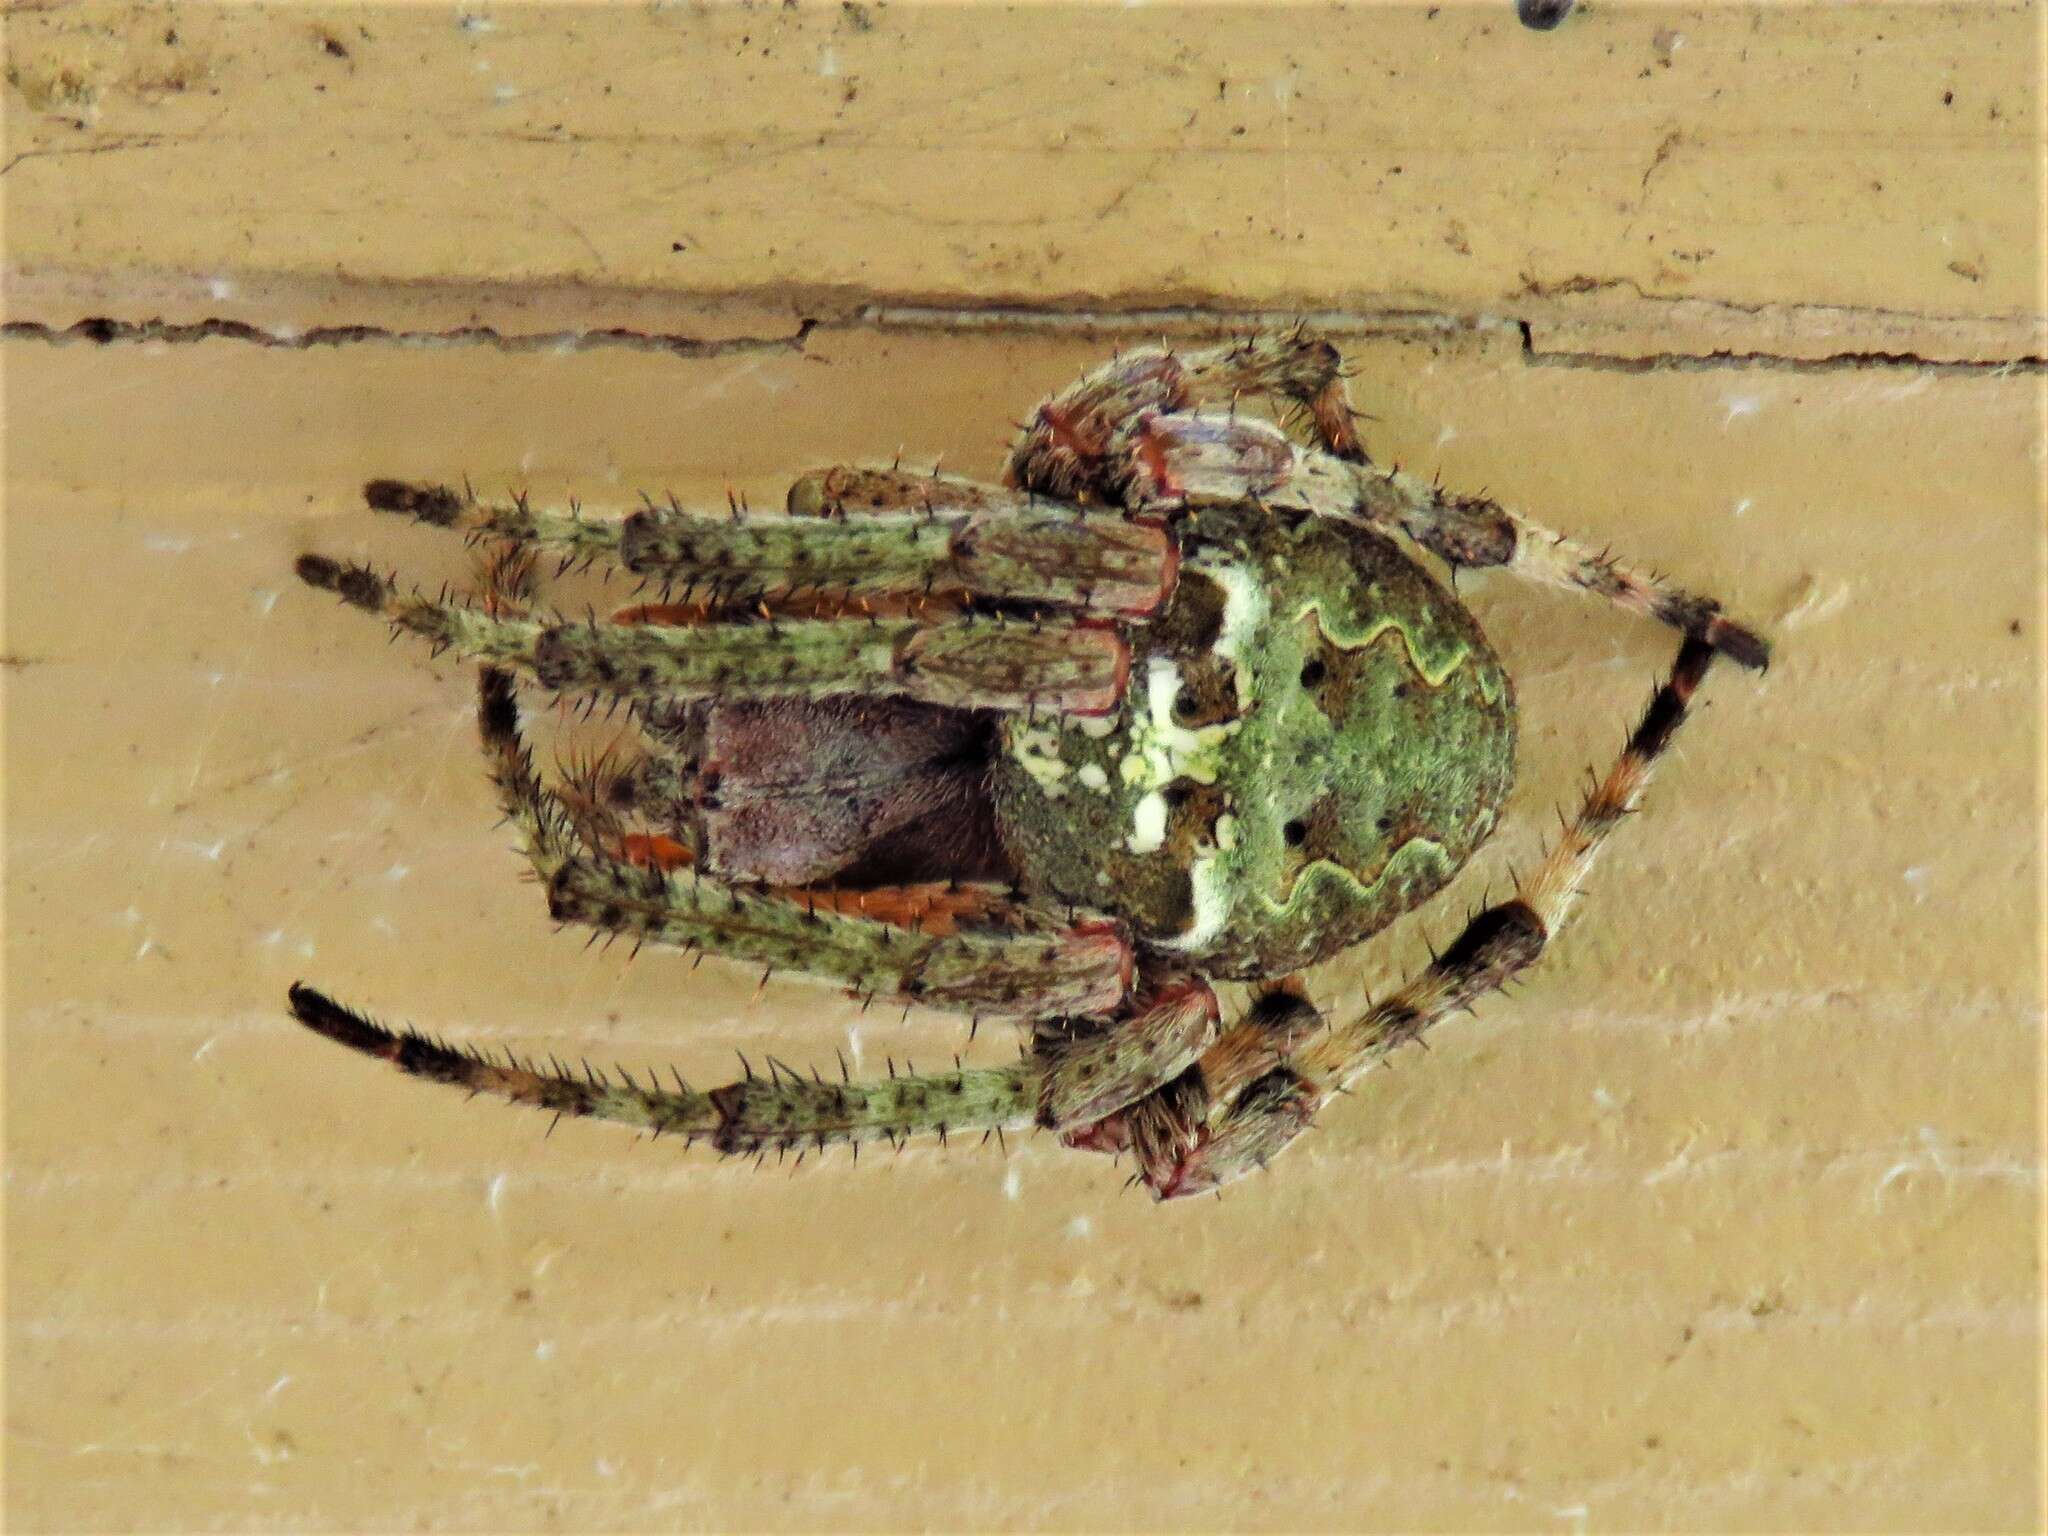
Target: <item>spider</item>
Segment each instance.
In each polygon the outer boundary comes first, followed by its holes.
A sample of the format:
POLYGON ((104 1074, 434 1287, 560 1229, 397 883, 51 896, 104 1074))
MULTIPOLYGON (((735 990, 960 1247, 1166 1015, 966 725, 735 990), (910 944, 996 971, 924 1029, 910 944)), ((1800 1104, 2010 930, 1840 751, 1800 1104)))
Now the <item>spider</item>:
POLYGON ((367 567, 305 555, 297 574, 400 629, 481 663, 478 720, 491 780, 558 923, 830 979, 854 994, 1017 1020, 1027 1040, 1015 1064, 865 1080, 768 1065, 710 1091, 485 1052, 383 1027, 301 983, 289 995, 301 1024, 413 1075, 752 1156, 1040 1127, 1071 1148, 1125 1154, 1158 1200, 1214 1191, 1279 1154, 1354 1077, 1532 965, 1561 926, 1602 843, 1633 809, 1715 656, 1762 670, 1767 643, 1705 600, 1539 527, 1484 496, 1454 495, 1366 455, 1335 346, 1301 328, 1206 350, 1125 352, 1044 401, 1020 430, 1003 486, 891 469, 837 467, 797 479, 782 515, 702 514, 670 502, 607 518, 387 479, 364 488, 369 506, 468 534, 497 550, 477 598, 426 597, 367 567), (1470 613, 1408 551, 1417 546, 1457 568, 1489 567, 1598 596, 1680 632, 1676 661, 1619 756, 1537 867, 1408 982, 1354 1017, 1326 1017, 1297 976, 1438 893, 1492 831, 1513 777, 1516 718, 1512 683, 1470 613), (645 747, 542 779, 522 738, 515 672, 571 699, 629 701, 645 747), (544 552, 567 568, 601 561, 652 581, 661 599, 587 621, 537 614, 533 563, 544 552), (1242 1017, 1225 1024, 1213 980, 1255 983, 1242 1017), (1260 396, 1293 412, 1299 436, 1236 406, 1260 396))

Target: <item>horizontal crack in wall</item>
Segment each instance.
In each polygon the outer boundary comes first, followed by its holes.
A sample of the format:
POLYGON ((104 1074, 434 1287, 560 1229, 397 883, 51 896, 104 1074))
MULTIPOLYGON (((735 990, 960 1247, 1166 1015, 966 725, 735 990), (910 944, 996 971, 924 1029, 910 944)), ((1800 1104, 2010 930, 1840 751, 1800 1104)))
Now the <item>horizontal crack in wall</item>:
POLYGON ((1628 373, 1723 370, 1765 370, 1814 373, 1901 368, 1963 374, 2036 374, 2048 372, 2048 358, 2035 354, 1987 358, 1928 357, 1909 351, 1857 350, 1811 356, 1748 349, 1636 354, 1546 348, 1536 342, 1532 322, 1493 315, 1461 315, 1403 308, 1377 311, 1221 311, 1190 307, 1100 311, 986 307, 868 306, 840 319, 803 318, 789 335, 711 339, 625 328, 517 333, 486 326, 411 331, 370 325, 328 325, 286 331, 223 318, 178 322, 91 317, 62 328, 24 319, 0 324, 0 337, 58 345, 183 344, 219 339, 286 351, 361 345, 492 347, 512 354, 615 349, 697 358, 766 351, 802 351, 811 334, 822 328, 969 332, 1028 331, 1044 333, 1114 334, 1269 329, 1302 324, 1333 335, 1420 338, 1458 334, 1516 337, 1527 365, 1628 373))
POLYGON ((52 344, 112 345, 154 342, 186 344, 210 340, 236 341, 268 348, 302 350, 365 344, 432 347, 484 346, 515 353, 594 350, 612 348, 695 358, 747 352, 801 349, 818 322, 805 318, 789 336, 732 338, 713 340, 621 328, 533 333, 506 333, 489 326, 470 326, 438 331, 399 330, 367 325, 320 326, 291 331, 267 329, 239 321, 211 319, 181 324, 155 320, 135 322, 94 316, 62 328, 31 321, 11 321, 0 326, 0 337, 32 339, 52 344))
POLYGON ((1878 351, 1848 351, 1811 357, 1755 351, 1719 350, 1701 353, 1659 353, 1636 356, 1572 350, 1548 350, 1535 345, 1529 323, 1521 324, 1524 357, 1530 366, 1580 369, 1625 373, 1755 370, 1818 374, 1861 370, 1902 368, 1946 373, 2003 375, 2048 373, 2048 359, 2035 355, 1988 359, 1929 358, 1910 352, 1878 351))

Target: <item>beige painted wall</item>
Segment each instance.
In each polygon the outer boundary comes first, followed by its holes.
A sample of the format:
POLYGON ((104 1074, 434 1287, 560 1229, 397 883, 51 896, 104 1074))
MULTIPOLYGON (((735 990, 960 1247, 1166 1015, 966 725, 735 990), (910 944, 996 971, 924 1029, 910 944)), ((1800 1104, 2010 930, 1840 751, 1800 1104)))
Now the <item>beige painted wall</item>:
MULTIPOLYGON (((7 1508, 9 1528, 2034 1528, 2040 1521, 2041 596, 2037 13, 2029 7, 1591 8, 1538 37, 1504 7, 980 12, 805 3, 722 10, 12 7, 6 14, 6 621, 7 1508), (1125 335, 1212 335, 1249 311, 1318 312, 1346 339, 1374 448, 1679 573, 1772 628, 1780 659, 1763 681, 1726 670, 1541 974, 1366 1084, 1266 1178, 1190 1208, 1158 1208, 1049 1142, 767 1173, 439 1093, 305 1039, 279 1010, 292 978, 465 1038, 719 1075, 736 1047, 798 1061, 946 1056, 966 1032, 940 1014, 859 1018, 827 989, 553 936, 494 819, 471 744, 467 681, 295 587, 289 562, 311 548, 462 580, 462 551, 358 509, 366 474, 438 475, 623 501, 640 487, 771 500, 792 469, 896 453, 993 475, 1012 417, 1125 335)), ((1582 768, 1610 753, 1671 648, 1624 618, 1485 576, 1462 585, 1519 678, 1525 749, 1510 822, 1461 890, 1527 861, 1582 768)), ((1453 900, 1313 977, 1340 1008, 1382 988, 1456 924, 1453 900)))

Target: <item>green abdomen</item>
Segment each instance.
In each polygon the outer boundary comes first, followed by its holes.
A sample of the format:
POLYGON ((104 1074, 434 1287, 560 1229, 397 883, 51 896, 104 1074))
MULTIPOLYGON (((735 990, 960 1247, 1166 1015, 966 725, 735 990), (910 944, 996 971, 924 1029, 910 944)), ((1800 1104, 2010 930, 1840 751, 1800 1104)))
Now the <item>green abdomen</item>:
POLYGON ((1255 508, 1205 512, 1181 526, 1186 561, 1177 594, 1156 622, 1132 626, 1133 674, 1121 711, 1107 720, 1011 719, 995 782, 1002 834, 1029 887, 1045 898, 1110 911, 1130 922, 1144 944, 1221 976, 1283 975, 1354 944, 1440 889, 1490 833, 1513 778, 1515 719, 1510 683, 1476 623, 1457 601, 1385 537, 1320 521, 1289 531, 1255 508))

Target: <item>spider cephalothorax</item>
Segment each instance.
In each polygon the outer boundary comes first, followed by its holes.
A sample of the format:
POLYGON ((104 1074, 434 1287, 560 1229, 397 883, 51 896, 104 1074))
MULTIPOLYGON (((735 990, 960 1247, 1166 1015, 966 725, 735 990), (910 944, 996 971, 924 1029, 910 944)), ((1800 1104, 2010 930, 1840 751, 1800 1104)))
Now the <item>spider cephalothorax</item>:
POLYGON ((784 515, 709 517, 671 504, 604 519, 388 480, 368 485, 369 503, 498 544, 479 603, 406 595, 373 571, 307 555, 301 577, 483 665, 479 723, 493 778, 559 921, 834 979, 858 997, 890 996, 1024 1023, 1029 1041, 1016 1066, 866 1082, 800 1077, 781 1068, 712 1090, 620 1083, 390 1032, 301 985, 291 1005, 308 1027, 420 1075, 753 1154, 1043 1126, 1080 1149, 1134 1153, 1140 1178, 1161 1198, 1208 1191, 1271 1159, 1350 1078, 1533 962, 1562 921, 1601 841, 1631 809, 1715 653, 1761 668, 1765 643, 1704 600, 1591 554, 1484 498, 1456 496, 1369 461, 1357 439, 1335 349, 1302 331, 1184 355, 1153 348, 1120 357, 1042 404, 1022 433, 1005 488, 894 470, 834 468, 798 480, 784 515), (1635 608, 1685 635, 1674 667, 1616 763, 1514 898, 1481 911, 1431 967, 1356 1019, 1324 1019, 1293 974, 1369 935, 1438 891, 1491 832, 1513 777, 1515 718, 1511 683, 1472 617, 1399 540, 1460 566, 1496 566, 1635 608), (646 749, 543 785, 520 736, 515 671, 560 694, 630 700, 646 749), (664 600, 584 623, 534 614, 531 568, 535 552, 614 563, 660 583, 664 600), (1313 444, 1236 410, 1238 396, 1265 394, 1297 406, 1313 444), (1242 1018, 1225 1027, 1209 977, 1270 983, 1242 1018))

